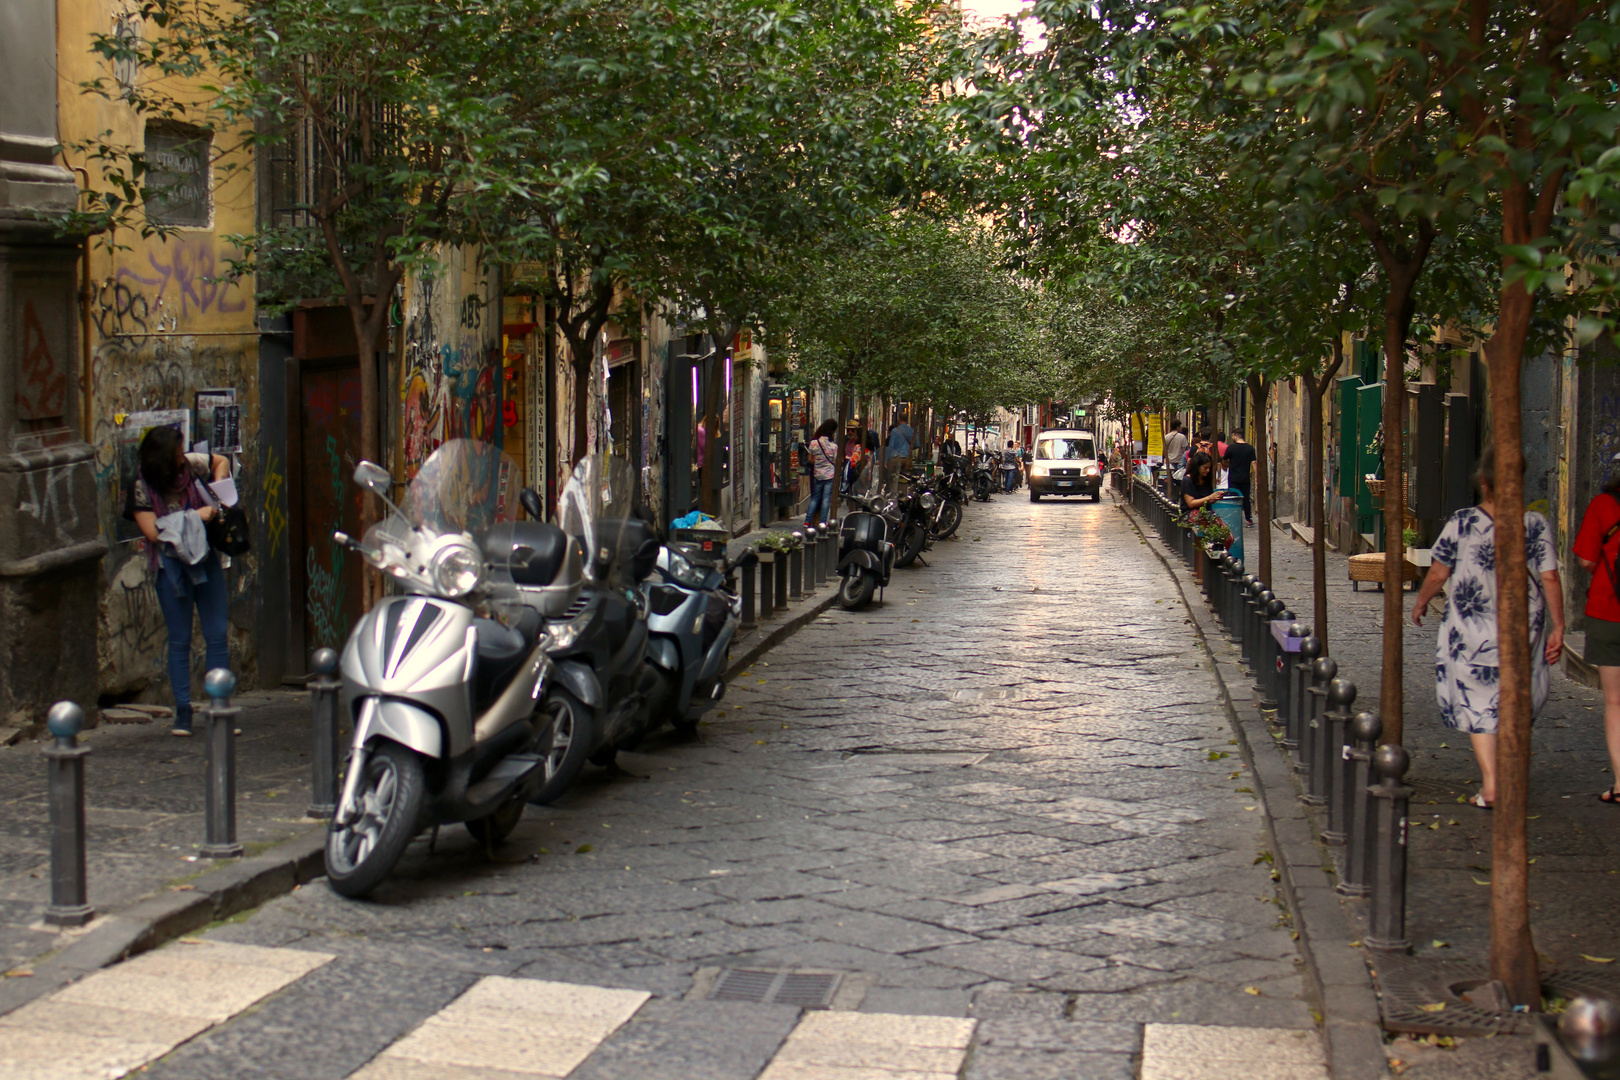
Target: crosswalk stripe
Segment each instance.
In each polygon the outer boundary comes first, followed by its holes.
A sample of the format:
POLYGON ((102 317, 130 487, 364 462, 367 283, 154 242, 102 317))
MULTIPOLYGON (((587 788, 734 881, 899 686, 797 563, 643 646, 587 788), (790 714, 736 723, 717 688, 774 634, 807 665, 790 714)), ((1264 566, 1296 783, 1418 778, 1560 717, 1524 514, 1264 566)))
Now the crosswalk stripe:
POLYGON ((1235 1076, 1248 1080, 1329 1080, 1324 1051, 1316 1031, 1305 1029, 1255 1028, 1151 1023, 1145 1025, 1141 1080, 1230 1080, 1235 1076))
POLYGON ((791 1033, 758 1080, 955 1080, 961 1068, 976 1026, 975 1019, 838 1012, 815 1012, 807 1014, 791 1033))
POLYGON ((333 959, 329 954, 201 941, 183 941, 98 972, 0 1018, 0 1075, 10 1080, 115 1080, 166 1054, 177 1045, 222 1022, 333 959))
POLYGON ((534 1077, 564 1078, 634 1014, 651 995, 647 992, 491 976, 481 979, 447 1007, 431 1017, 351 1076, 355 1080, 524 1080, 534 1077))

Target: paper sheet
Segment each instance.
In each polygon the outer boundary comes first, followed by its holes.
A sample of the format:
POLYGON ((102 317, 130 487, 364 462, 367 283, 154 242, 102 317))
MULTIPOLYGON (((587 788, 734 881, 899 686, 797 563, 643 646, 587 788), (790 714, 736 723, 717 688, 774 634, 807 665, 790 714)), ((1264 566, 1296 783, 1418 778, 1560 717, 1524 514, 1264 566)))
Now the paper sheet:
POLYGON ((238 499, 238 495, 233 478, 226 478, 212 482, 209 486, 215 496, 223 506, 236 506, 238 499))

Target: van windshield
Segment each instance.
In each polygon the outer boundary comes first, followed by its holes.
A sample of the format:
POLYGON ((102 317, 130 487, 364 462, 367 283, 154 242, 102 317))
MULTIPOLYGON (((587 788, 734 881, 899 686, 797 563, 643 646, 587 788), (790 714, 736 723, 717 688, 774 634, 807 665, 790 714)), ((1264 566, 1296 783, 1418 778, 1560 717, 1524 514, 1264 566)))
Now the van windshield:
POLYGON ((1040 460, 1088 460, 1094 458, 1093 442, 1090 438, 1068 437, 1066 438, 1044 438, 1037 440, 1035 457, 1040 460))

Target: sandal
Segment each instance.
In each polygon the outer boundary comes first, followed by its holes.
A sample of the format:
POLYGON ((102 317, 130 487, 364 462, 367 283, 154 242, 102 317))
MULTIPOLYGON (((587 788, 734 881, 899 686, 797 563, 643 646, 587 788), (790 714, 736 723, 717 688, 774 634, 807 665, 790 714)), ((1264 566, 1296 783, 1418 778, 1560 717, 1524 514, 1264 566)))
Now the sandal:
POLYGON ((1620 805, 1620 793, 1612 788, 1598 795, 1601 802, 1613 805, 1620 805))
POLYGON ((1484 800, 1482 793, 1475 793, 1468 801, 1470 805, 1486 810, 1491 810, 1494 804, 1484 800))

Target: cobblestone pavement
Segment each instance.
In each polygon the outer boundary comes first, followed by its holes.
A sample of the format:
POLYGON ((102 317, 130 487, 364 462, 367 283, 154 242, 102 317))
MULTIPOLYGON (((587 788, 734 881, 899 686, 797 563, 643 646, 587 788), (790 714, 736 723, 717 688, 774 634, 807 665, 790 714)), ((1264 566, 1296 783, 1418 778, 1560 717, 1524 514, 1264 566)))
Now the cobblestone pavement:
MULTIPOLYGON (((1615 808, 1600 804, 1595 796, 1611 781, 1603 742, 1601 694, 1554 672, 1550 698, 1534 727, 1530 801, 1532 927, 1544 968, 1606 975, 1620 956, 1620 914, 1614 903, 1620 871, 1620 839, 1615 808)), ((1491 815, 1461 802, 1478 789, 1479 775, 1467 738, 1440 725, 1433 685, 1439 603, 1421 628, 1404 623, 1405 743, 1414 758, 1408 781, 1415 789, 1409 847, 1408 936, 1418 957, 1485 964, 1488 958, 1491 815)), ((1327 570, 1331 618, 1329 645, 1341 675, 1357 683, 1359 705, 1376 711, 1381 667, 1382 594, 1372 586, 1353 591, 1344 557, 1329 552, 1327 570)), ((1310 549, 1275 530, 1273 588, 1297 612, 1310 612, 1310 549)), ((1392 1048, 1392 1053, 1423 1062, 1409 1076, 1532 1076, 1529 1052, 1520 1040, 1493 1040, 1492 1050, 1506 1055, 1500 1070, 1482 1066, 1453 1073, 1433 1050, 1392 1048)), ((1579 610, 1585 596, 1565 596, 1569 610, 1579 610)), ((1480 1039, 1461 1056, 1486 1055, 1480 1039)), ((1407 592, 1405 608, 1409 616, 1413 593, 1407 592)))
MULTIPOLYGON (((1107 505, 1002 499, 973 507, 958 540, 938 546, 929 566, 900 572, 880 608, 821 616, 734 683, 723 710, 692 741, 653 740, 611 774, 595 769, 556 808, 530 810, 511 842, 489 860, 459 827, 416 842, 397 874, 368 902, 342 901, 318 881, 205 938, 266 951, 223 955, 268 989, 188 1042, 154 1036, 124 1054, 147 1061, 150 1080, 214 1077, 472 1076, 471 1065, 509 1070, 475 1075, 803 1080, 1057 1078, 1325 1077, 1293 941, 1263 860, 1263 825, 1173 584, 1118 511, 1107 505), (845 973, 830 1013, 707 998, 717 968, 781 968, 845 973), (511 1058, 522 1034, 510 1011, 533 999, 547 1029, 573 1038, 573 1058, 511 1058), (298 966, 283 953, 320 954, 298 966)), ((196 974, 182 943, 153 954, 153 1011, 160 1011, 158 981, 196 974)))

